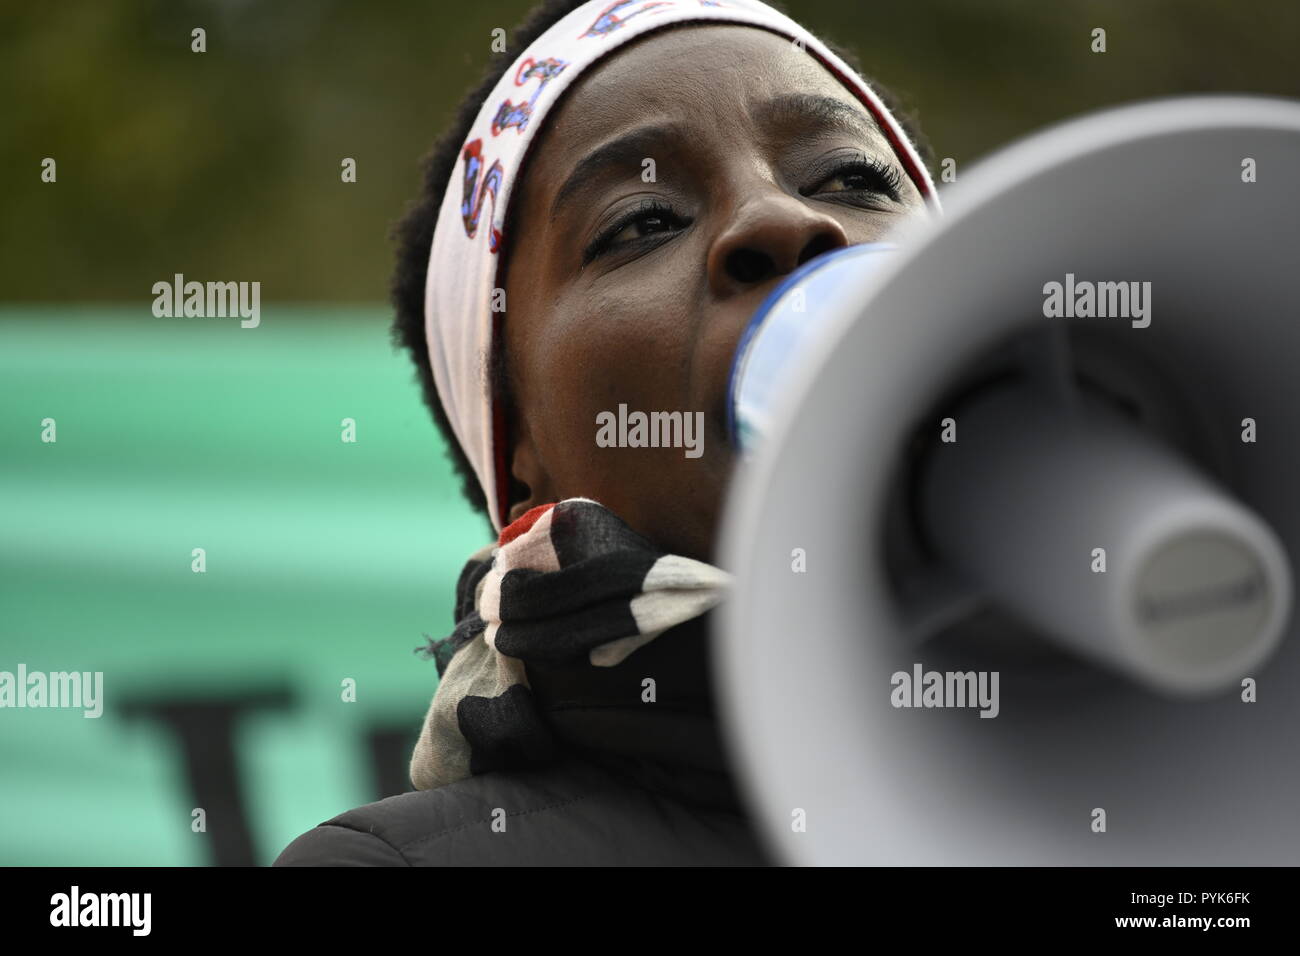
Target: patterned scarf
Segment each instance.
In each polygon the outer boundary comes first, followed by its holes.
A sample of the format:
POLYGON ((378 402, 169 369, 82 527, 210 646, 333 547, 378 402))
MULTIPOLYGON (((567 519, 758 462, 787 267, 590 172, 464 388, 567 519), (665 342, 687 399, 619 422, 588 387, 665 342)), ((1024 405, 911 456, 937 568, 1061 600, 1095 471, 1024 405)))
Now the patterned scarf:
POLYGON ((555 761, 560 744, 594 748, 617 758, 653 758, 722 773, 719 738, 709 731, 712 715, 703 627, 687 628, 721 600, 731 580, 727 573, 704 562, 660 552, 606 508, 589 499, 573 498, 532 509, 503 530, 498 543, 473 554, 458 580, 455 631, 417 651, 435 660, 440 679, 411 761, 410 776, 416 789, 431 789, 488 771, 539 767, 555 761), (669 630, 674 635, 651 645, 669 630))

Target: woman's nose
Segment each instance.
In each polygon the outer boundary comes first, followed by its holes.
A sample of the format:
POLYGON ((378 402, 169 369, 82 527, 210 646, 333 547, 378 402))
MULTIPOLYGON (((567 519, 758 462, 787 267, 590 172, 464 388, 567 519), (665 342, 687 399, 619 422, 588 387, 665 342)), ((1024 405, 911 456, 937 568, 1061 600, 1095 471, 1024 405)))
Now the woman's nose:
POLYGON ((763 195, 750 198, 740 206, 709 249, 707 265, 710 285, 715 295, 722 297, 741 293, 755 286, 789 273, 808 260, 827 251, 850 244, 845 231, 835 218, 811 208, 804 202, 773 187, 763 195))

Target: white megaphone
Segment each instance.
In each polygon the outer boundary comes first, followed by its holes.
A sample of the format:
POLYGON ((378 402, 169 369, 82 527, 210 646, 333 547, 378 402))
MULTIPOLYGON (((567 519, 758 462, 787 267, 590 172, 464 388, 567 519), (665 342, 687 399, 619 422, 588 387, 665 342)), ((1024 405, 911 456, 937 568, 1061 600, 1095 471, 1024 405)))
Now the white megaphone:
POLYGON ((912 223, 888 246, 853 247, 812 261, 773 292, 745 334, 732 371, 732 434, 746 454, 723 519, 722 556, 737 586, 719 613, 717 675, 726 729, 754 810, 778 858, 798 864, 1300 864, 1300 645, 1292 612, 1292 556, 1300 542, 1300 305, 1300 102, 1219 96, 1156 102, 1101 113, 1041 133, 985 161, 944 194, 944 216, 912 223))

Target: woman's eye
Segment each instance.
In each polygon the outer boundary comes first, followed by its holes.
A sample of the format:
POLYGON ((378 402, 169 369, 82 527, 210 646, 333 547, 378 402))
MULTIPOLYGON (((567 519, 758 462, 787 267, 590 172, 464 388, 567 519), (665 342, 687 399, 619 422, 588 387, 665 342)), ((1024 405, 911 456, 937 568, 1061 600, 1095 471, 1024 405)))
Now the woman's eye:
POLYGON ((839 165, 813 193, 868 193, 889 198, 897 202, 901 200, 902 175, 896 167, 878 160, 859 159, 839 165))
POLYGON ((666 230, 671 227, 665 215, 656 213, 642 215, 621 228, 616 234, 610 237, 611 244, 634 240, 644 236, 666 230))
POLYGON ((852 170, 838 173, 830 178, 823 187, 822 191, 865 190, 870 188, 871 184, 866 173, 859 170, 852 170), (838 184, 839 189, 834 188, 838 184))
POLYGON ((634 244, 642 240, 683 227, 686 223, 669 208, 658 201, 647 200, 621 217, 613 225, 602 231, 583 252, 583 265, 600 255, 621 246, 634 244))

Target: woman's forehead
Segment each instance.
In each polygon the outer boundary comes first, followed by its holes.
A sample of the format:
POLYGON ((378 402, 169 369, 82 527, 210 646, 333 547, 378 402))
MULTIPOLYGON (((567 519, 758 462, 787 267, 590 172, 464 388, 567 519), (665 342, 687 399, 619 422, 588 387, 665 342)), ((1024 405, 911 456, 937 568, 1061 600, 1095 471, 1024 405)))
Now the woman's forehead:
POLYGON ((752 113, 779 100, 794 101, 792 94, 814 95, 839 101, 861 116, 868 127, 876 127, 868 111, 820 64, 790 40, 766 30, 741 25, 689 24, 650 34, 628 45, 586 71, 549 118, 537 160, 545 153, 561 165, 571 164, 578 154, 622 130, 656 121, 715 130, 720 122, 738 129, 747 127, 752 113))

